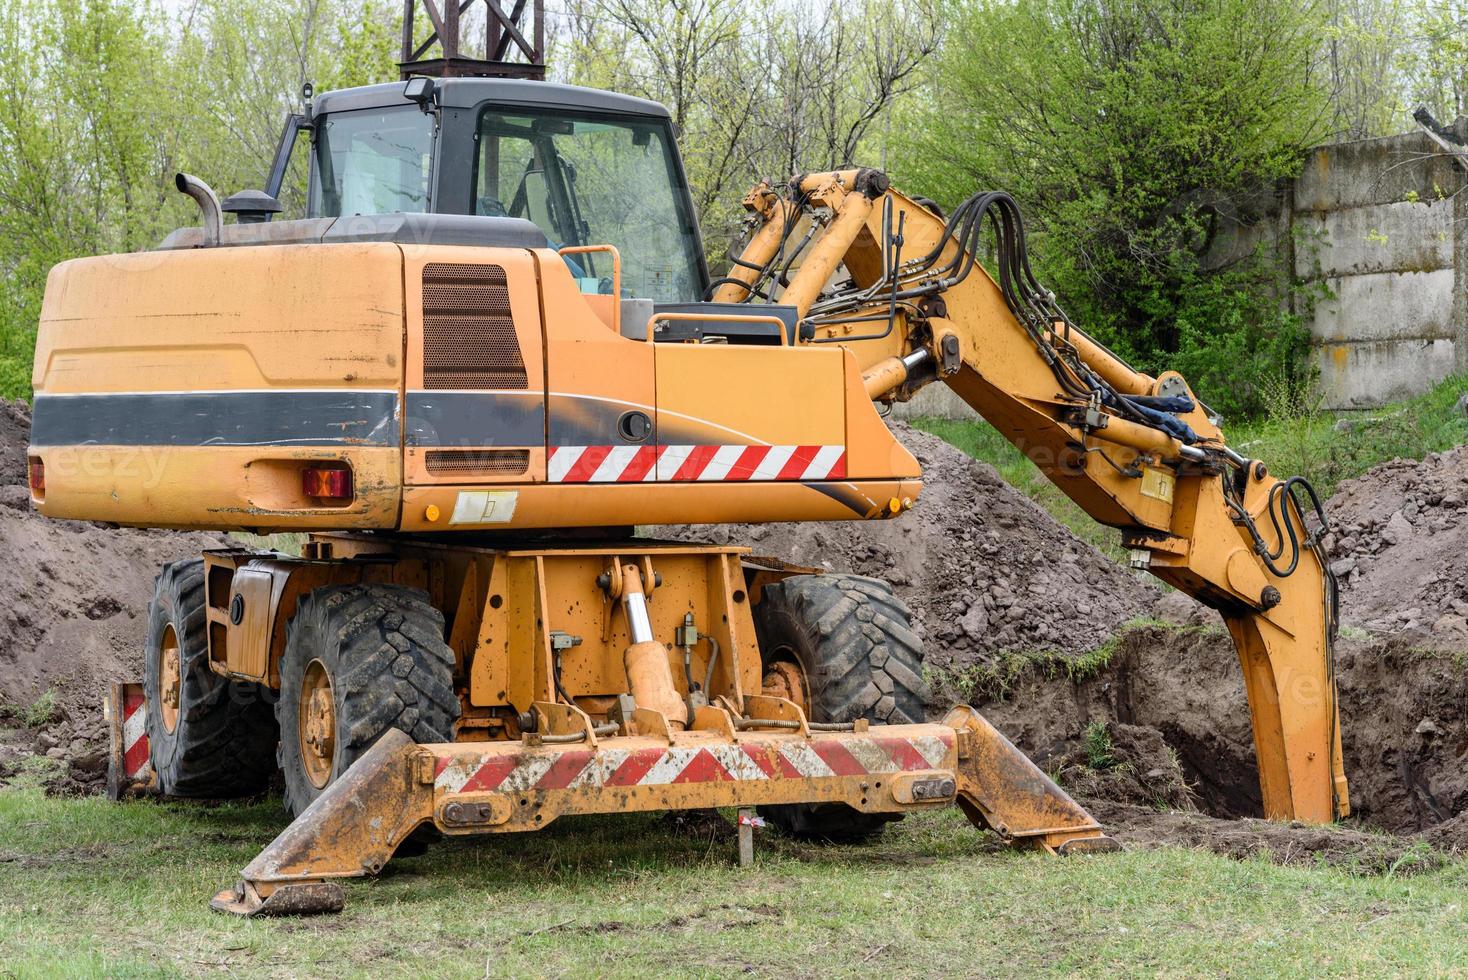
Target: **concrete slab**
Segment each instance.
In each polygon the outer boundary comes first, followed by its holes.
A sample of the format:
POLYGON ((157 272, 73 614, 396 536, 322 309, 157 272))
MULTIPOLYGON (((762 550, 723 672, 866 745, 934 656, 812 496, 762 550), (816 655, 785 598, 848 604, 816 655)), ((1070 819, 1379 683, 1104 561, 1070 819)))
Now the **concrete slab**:
POLYGON ((1358 343, 1383 340, 1454 339, 1456 334, 1453 317, 1455 272, 1450 268, 1425 272, 1385 272, 1329 278, 1326 282, 1335 296, 1318 303, 1310 332, 1317 342, 1358 343))
POLYGON ((1317 349, 1316 356, 1325 408, 1335 410, 1374 408, 1386 403, 1420 394, 1453 373, 1455 358, 1455 343, 1451 339, 1326 344, 1317 349))
POLYGON ((1433 201, 1450 196, 1462 183, 1461 171, 1420 131, 1390 137, 1317 147, 1310 152, 1295 187, 1294 211, 1329 211, 1341 208, 1405 201, 1415 196, 1418 200, 1433 201))
POLYGON ((1407 202, 1352 207, 1326 213, 1301 213, 1296 216, 1297 240, 1295 253, 1296 275, 1303 277, 1334 276, 1383 272, 1420 272, 1448 268, 1453 266, 1453 203, 1449 201, 1407 202))
POLYGON ((892 418, 904 420, 920 417, 933 417, 949 419, 974 419, 980 416, 950 388, 940 381, 929 385, 918 392, 910 402, 894 404, 892 418))

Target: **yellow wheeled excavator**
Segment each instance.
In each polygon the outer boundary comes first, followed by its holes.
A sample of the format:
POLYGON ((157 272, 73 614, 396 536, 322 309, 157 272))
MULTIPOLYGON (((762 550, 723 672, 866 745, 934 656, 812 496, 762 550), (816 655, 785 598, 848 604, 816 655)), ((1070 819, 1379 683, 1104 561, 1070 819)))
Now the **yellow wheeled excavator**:
POLYGON ((567 814, 757 806, 782 831, 824 839, 862 838, 901 814, 952 804, 1008 840, 1063 854, 1114 848, 1098 823, 969 706, 926 721, 919 639, 903 603, 883 581, 789 566, 736 547, 663 542, 634 536, 635 525, 896 519, 918 502, 922 473, 878 412, 933 382, 950 385, 1095 519, 1118 528, 1136 566, 1220 610, 1236 642, 1247 685, 1267 816, 1325 822, 1348 812, 1332 664, 1336 590, 1321 555, 1313 491, 1229 450, 1216 421, 1180 375, 1136 372, 1070 322, 1029 270, 1020 213, 1007 194, 979 193, 943 216, 869 169, 811 173, 748 193, 746 240, 728 275, 711 280, 667 110, 639 99, 520 78, 415 76, 404 82, 323 94, 289 125, 268 188, 220 201, 201 180, 178 175, 203 217, 150 252, 63 262, 49 276, 36 350, 30 484, 34 506, 48 516, 144 526, 304 533, 300 554, 224 547, 162 569, 149 615, 142 683, 114 685, 112 790, 208 797, 255 792, 279 772, 293 821, 212 904, 238 914, 324 911, 342 906, 340 879, 374 873, 421 827, 449 835, 534 831, 567 814), (293 147, 304 148, 309 170, 308 217, 271 221, 293 147), (980 264, 980 235, 991 235, 995 272, 980 264))

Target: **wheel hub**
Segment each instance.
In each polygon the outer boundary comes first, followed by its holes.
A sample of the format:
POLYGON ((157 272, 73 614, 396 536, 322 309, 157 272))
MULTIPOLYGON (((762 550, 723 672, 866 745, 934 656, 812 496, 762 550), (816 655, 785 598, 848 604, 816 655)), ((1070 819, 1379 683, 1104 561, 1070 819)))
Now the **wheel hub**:
POLYGON ((301 689, 299 732, 300 754, 307 776, 317 788, 324 788, 330 779, 334 760, 336 725, 334 694, 329 673, 320 660, 313 660, 306 670, 301 689))
POLYGON ((809 712, 807 688, 804 672, 798 664, 787 660, 776 660, 768 665, 762 680, 762 694, 777 697, 793 702, 803 710, 809 712))
POLYGON ((159 652, 159 685, 160 717, 167 732, 172 733, 177 729, 182 685, 180 650, 176 633, 171 623, 165 629, 159 652))

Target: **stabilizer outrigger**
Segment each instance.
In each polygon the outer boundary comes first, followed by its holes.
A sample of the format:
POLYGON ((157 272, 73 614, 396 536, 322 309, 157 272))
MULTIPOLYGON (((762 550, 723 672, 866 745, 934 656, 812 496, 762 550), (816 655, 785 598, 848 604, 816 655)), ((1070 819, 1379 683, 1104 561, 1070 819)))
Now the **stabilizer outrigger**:
POLYGON ((340 879, 377 874, 414 830, 430 824, 445 835, 534 831, 564 815, 806 803, 841 803, 864 813, 901 813, 957 803, 973 823, 1014 843, 1064 855, 1117 850, 1095 820, 970 706, 956 707, 938 724, 879 726, 858 722, 849 732, 814 732, 797 704, 762 695, 746 699, 746 716, 713 705, 700 708, 692 729, 673 732, 658 713, 639 708, 626 726, 636 734, 603 735, 586 714, 565 704, 537 703, 546 724, 520 741, 419 745, 397 729, 388 733, 242 870, 240 882, 212 899, 214 909, 246 916, 336 912, 344 905, 340 879))

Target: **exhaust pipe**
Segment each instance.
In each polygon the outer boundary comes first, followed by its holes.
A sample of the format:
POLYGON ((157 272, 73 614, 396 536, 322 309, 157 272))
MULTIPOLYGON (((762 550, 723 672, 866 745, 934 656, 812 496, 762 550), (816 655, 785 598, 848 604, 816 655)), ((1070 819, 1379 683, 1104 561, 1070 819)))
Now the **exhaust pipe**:
POLYGON ((214 247, 220 245, 222 237, 222 213, 219 199, 213 190, 203 180, 186 173, 180 172, 175 175, 175 185, 178 190, 195 201, 201 211, 202 219, 202 247, 214 247))

